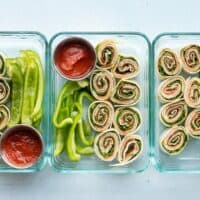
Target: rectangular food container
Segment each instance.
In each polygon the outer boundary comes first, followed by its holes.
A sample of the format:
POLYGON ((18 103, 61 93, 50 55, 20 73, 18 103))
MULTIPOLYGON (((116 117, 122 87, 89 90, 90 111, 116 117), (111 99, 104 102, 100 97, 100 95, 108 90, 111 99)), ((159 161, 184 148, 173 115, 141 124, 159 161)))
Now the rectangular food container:
MULTIPOLYGON (((117 173, 134 173, 141 172, 145 170, 149 164, 149 66, 150 44, 148 38, 144 35, 140 33, 124 32, 116 33, 107 32, 102 33, 94 32, 90 33, 70 32, 63 32, 55 35, 51 38, 49 46, 50 52, 49 50, 50 67, 51 71, 50 80, 51 80, 50 85, 50 111, 52 116, 55 106, 56 100, 62 86, 67 80, 61 77, 56 71, 53 62, 53 53, 56 47, 63 39, 75 36, 82 37, 88 40, 95 46, 100 42, 105 39, 113 39, 117 41, 119 47, 119 51, 126 55, 135 56, 138 60, 140 64, 141 69, 140 73, 135 80, 138 82, 141 87, 142 91, 142 97, 140 101, 136 106, 141 112, 143 120, 142 126, 139 131, 139 133, 142 137, 144 141, 144 147, 142 155, 137 160, 130 164, 122 167, 113 167, 109 166, 109 163, 101 161, 95 155, 89 156, 82 156, 80 162, 73 162, 69 161, 64 151, 61 156, 55 157, 53 156, 54 146, 54 135, 55 129, 51 122, 50 127, 50 163, 53 169, 59 172, 84 172, 117 173)), ((87 106, 85 104, 84 110, 86 116, 87 106)))
MULTIPOLYGON (((150 124, 151 122, 151 131, 152 135, 151 146, 151 150, 153 158, 153 163, 157 169, 161 172, 176 172, 176 173, 180 172, 199 173, 200 171, 200 153, 199 149, 200 145, 200 140, 190 138, 189 143, 182 152, 178 155, 170 156, 162 152, 159 145, 159 139, 161 135, 165 128, 161 123, 159 117, 159 113, 161 106, 161 104, 158 99, 158 87, 161 82, 155 69, 159 54, 162 49, 166 48, 170 48, 174 50, 180 58, 180 48, 192 44, 196 44, 200 45, 200 33, 164 33, 159 35, 154 39, 152 47, 152 55, 153 53, 152 66, 150 72, 151 80, 150 87, 151 95, 150 93, 151 102, 150 107, 151 119, 150 124)), ((186 73, 181 72, 181 74, 186 78, 191 76, 195 76, 199 77, 199 72, 195 75, 186 75, 186 73)))
POLYGON ((44 97, 43 102, 43 115, 41 123, 40 131, 43 137, 45 146, 45 150, 42 156, 38 162, 37 163, 37 164, 27 169, 15 169, 10 167, 6 164, 4 163, 2 159, 0 159, 0 172, 15 172, 19 173, 30 172, 35 172, 40 170, 44 167, 46 163, 47 157, 46 149, 47 149, 48 128, 48 124, 49 124, 47 116, 48 116, 48 100, 47 96, 48 86, 48 69, 46 64, 47 54, 47 42, 45 37, 41 34, 37 32, 0 32, 0 52, 3 52, 6 56, 11 57, 15 57, 19 56, 19 51, 22 50, 29 49, 34 50, 39 54, 44 68, 45 76, 45 85, 46 85, 44 97))

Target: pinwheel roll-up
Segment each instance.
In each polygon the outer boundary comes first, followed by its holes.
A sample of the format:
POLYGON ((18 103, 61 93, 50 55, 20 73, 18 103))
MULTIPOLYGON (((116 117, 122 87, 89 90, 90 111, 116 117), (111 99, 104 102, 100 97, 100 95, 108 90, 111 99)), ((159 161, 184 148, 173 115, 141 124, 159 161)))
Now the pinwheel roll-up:
POLYGON ((170 49, 166 48, 167 49, 164 49, 160 52, 157 65, 157 70, 159 75, 161 79, 165 79, 171 76, 173 76, 179 74, 181 71, 181 66, 177 56, 175 52, 170 49))
POLYGON ((0 77, 0 104, 6 103, 7 102, 10 95, 10 87, 8 83, 4 78, 0 77))
POLYGON ((101 100, 105 100, 109 99, 114 89, 115 85, 115 81, 112 74, 109 71, 105 70, 94 70, 94 71, 90 78, 90 90, 92 94, 96 99, 101 100))
POLYGON ((163 151, 164 152, 170 155, 176 155, 180 153, 185 147, 188 143, 189 139, 189 135, 186 132, 184 127, 182 126, 175 126, 167 130, 161 135, 160 140, 160 147, 163 151))
POLYGON ((186 80, 186 85, 185 89, 184 96, 185 101, 189 107, 196 108, 200 108, 200 78, 196 77, 192 77, 194 78, 190 78, 186 80))
POLYGON ((187 133, 194 138, 200 139, 200 109, 196 109, 192 111, 188 116, 186 120, 185 125, 186 133, 187 133))
POLYGON ((122 140, 120 144, 117 158, 119 163, 112 165, 113 166, 121 166, 126 165, 134 161, 141 155, 143 148, 143 142, 141 136, 137 135, 126 135, 122 140))
POLYGON ((160 111, 160 119, 163 124, 167 127, 170 127, 174 125, 178 125, 184 122, 187 116, 188 110, 186 103, 185 104, 184 100, 180 100, 176 101, 163 105, 160 111))
POLYGON ((130 107, 119 107, 121 108, 117 108, 117 109, 115 112, 114 123, 113 121, 114 126, 119 132, 120 135, 126 135, 137 132, 138 129, 140 128, 142 119, 141 116, 140 112, 138 109, 130 107))
POLYGON ((165 103, 173 101, 179 99, 183 98, 184 91, 185 87, 185 79, 181 76, 177 76, 173 77, 170 77, 170 78, 163 81, 160 85, 158 91, 158 96, 161 102, 165 103))
POLYGON ((180 54, 181 54, 181 58, 183 63, 183 67, 184 71, 186 71, 188 73, 192 74, 200 72, 200 46, 198 45, 189 45, 181 49, 180 54))
POLYGON ((96 49, 97 63, 97 67, 105 69, 109 69, 113 67, 117 61, 118 59, 118 50, 116 44, 113 40, 105 40, 103 41, 97 45, 96 49))
POLYGON ((133 57, 127 57, 120 55, 118 61, 114 67, 113 70, 113 74, 115 78, 125 79, 132 78, 137 76, 139 72, 139 64, 135 58, 133 57))
POLYGON ((88 114, 89 122, 91 126, 94 130, 98 132, 102 132, 102 131, 106 130, 111 127, 114 115, 114 110, 110 102, 106 101, 95 101, 89 106, 88 110, 88 114))
POLYGON ((111 101, 114 103, 121 105, 132 105, 136 104, 139 100, 141 96, 141 90, 139 86, 136 82, 128 80, 122 80, 124 79, 120 80, 116 86, 114 91, 111 97, 111 101))
POLYGON ((10 118, 10 110, 6 107, 8 106, 2 105, 0 105, 0 130, 2 130, 6 127, 8 122, 10 118))
POLYGON ((5 74, 6 73, 6 69, 4 57, 0 52, 0 74, 1 76, 5 74))
POLYGON ((112 161, 116 158, 118 151, 120 143, 120 137, 116 130, 114 129, 109 129, 99 134, 95 137, 94 144, 94 150, 99 159, 103 160, 104 161, 112 161))

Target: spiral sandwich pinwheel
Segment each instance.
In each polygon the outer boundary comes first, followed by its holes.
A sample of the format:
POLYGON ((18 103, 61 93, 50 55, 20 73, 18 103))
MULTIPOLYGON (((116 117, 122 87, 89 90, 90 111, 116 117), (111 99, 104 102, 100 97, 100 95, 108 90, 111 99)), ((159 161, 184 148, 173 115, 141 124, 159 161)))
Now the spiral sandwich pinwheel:
POLYGON ((141 116, 140 112, 138 109, 130 107, 119 107, 121 108, 117 108, 117 109, 115 112, 114 122, 113 123, 116 130, 118 130, 120 135, 126 135, 135 133, 140 128, 142 119, 141 116))
POLYGON ((182 126, 175 126, 167 130, 161 135, 160 140, 160 147, 163 151, 164 152, 170 155, 176 155, 180 153, 185 148, 188 143, 189 139, 189 135, 186 132, 184 127, 182 126))
POLYGON ((6 107, 8 106, 2 105, 0 105, 0 130, 2 130, 6 127, 8 122, 10 118, 10 110, 6 107))
POLYGON ((115 129, 109 129, 97 135, 94 142, 94 150, 99 159, 103 160, 104 161, 112 161, 116 158, 118 151, 120 143, 120 139, 119 135, 115 129))
POLYGON ((129 164, 134 161, 141 155, 143 148, 143 141, 141 137, 142 136, 136 135, 128 135, 124 137, 121 142, 119 148, 117 159, 119 163, 111 165, 114 166, 121 166, 129 164))
POLYGON ((136 82, 128 80, 122 80, 124 79, 120 80, 116 86, 112 96, 111 99, 112 102, 121 105, 132 105, 136 104, 139 100, 141 96, 141 90, 139 86, 136 82))
POLYGON ((4 56, 1 52, 0 55, 0 76, 1 76, 5 75, 6 71, 5 60, 4 61, 4 56))
POLYGON ((115 81, 113 77, 112 73, 106 70, 94 70, 90 78, 90 90, 92 94, 96 99, 101 100, 105 100, 109 99, 114 89, 115 85, 115 81))
POLYGON ((186 80, 186 84, 184 96, 185 101, 189 107, 194 108, 200 108, 200 78, 194 77, 193 78, 189 78, 186 80))
POLYGON ((161 102, 166 103, 179 99, 183 98, 184 91, 185 87, 185 79, 181 76, 173 76, 175 77, 171 77, 163 81, 160 85, 158 91, 158 96, 161 102))
POLYGON ((102 131, 106 130, 111 127, 114 115, 114 111, 113 107, 110 102, 106 101, 95 101, 89 106, 88 111, 88 116, 89 122, 91 126, 93 129, 94 130, 98 132, 102 132, 102 131))
POLYGON ((0 77, 0 104, 6 103, 7 102, 10 95, 10 87, 8 83, 4 78, 0 77))
POLYGON ((195 138, 200 139, 200 109, 196 109, 192 111, 188 116, 186 120, 185 125, 186 133, 190 135, 191 137, 195 138))
POLYGON ((187 116, 188 111, 186 103, 185 104, 184 100, 180 100, 176 101, 163 105, 160 111, 160 119, 163 124, 167 127, 170 127, 174 125, 178 125, 184 122, 187 116))
POLYGON ((181 49, 180 54, 181 54, 181 58, 183 63, 183 69, 188 73, 192 74, 200 72, 200 46, 198 45, 196 45, 192 44, 194 45, 189 45, 181 49))
POLYGON ((180 63, 178 59, 178 57, 175 52, 170 49, 166 48, 167 49, 164 49, 160 52, 157 65, 157 71, 161 79, 165 79, 171 76, 178 75, 181 71, 181 67, 180 63))
POLYGON ((107 39, 109 40, 105 40, 98 44, 96 48, 97 63, 97 67, 105 69, 109 69, 113 67, 116 63, 118 59, 118 50, 115 41, 111 40, 107 39))
POLYGON ((115 78, 125 79, 129 79, 137 76, 139 72, 140 68, 139 70, 139 64, 135 58, 133 57, 128 56, 130 57, 128 57, 120 55, 118 61, 114 67, 113 70, 113 74, 115 78))

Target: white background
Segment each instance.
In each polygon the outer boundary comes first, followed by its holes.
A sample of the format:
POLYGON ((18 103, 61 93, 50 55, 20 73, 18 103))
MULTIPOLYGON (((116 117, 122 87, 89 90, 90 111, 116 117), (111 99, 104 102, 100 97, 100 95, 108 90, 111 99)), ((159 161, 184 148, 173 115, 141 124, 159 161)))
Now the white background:
MULTIPOLYGON (((151 41, 159 33, 166 31, 179 31, 200 32, 200 1, 196 0, 175 0, 119 0, 99 0, 98 3, 93 0, 71 0, 54 1, 48 0, 0 0, 0 31, 15 31, 19 30, 34 31, 39 31, 46 35, 48 39, 54 34, 61 31, 139 31, 147 34, 151 41)), ((100 200, 113 199, 117 200, 138 199, 140 200, 147 199, 171 200, 176 199, 199 199, 200 189, 200 175, 195 174, 191 175, 183 174, 176 175, 168 174, 161 174, 151 167, 143 173, 134 175, 82 174, 58 174, 54 172, 48 167, 42 171, 36 174, 0 174, 0 200, 14 199, 17 200, 30 199, 59 200, 63 199, 67 200, 82 199, 80 200, 91 199, 100 200)))

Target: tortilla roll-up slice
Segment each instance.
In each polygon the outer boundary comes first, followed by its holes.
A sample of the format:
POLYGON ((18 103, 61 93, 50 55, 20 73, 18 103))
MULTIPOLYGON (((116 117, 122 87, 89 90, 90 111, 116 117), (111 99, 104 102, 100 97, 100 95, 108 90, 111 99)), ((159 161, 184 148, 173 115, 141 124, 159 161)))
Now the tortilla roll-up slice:
POLYGON ((7 125, 9 120, 10 120, 10 111, 7 106, 3 105, 0 105, 0 130, 4 130, 2 129, 6 128, 7 125))
POLYGON ((0 104, 3 104, 7 102, 10 95, 10 87, 7 81, 7 80, 2 77, 0 77, 0 104))
POLYGON ((185 125, 186 133, 190 135, 192 137, 198 139, 200 139, 200 109, 196 109, 192 111, 188 116, 186 120, 185 125))
POLYGON ((6 68, 5 59, 6 56, 2 53, 0 51, 0 76, 4 76, 6 72, 6 68))
POLYGON ((141 90, 138 84, 134 81, 128 80, 122 80, 124 79, 120 80, 116 86, 112 95, 111 100, 112 102, 117 104, 120 105, 135 105, 140 100, 141 96, 141 90))
POLYGON ((181 66, 179 61, 178 58, 177 54, 173 50, 166 48, 161 51, 158 58, 157 66, 157 71, 161 79, 165 79, 171 77, 169 76, 174 76, 179 74, 181 71, 181 66))
POLYGON ((200 47, 199 45, 191 44, 193 45, 189 45, 181 49, 180 53, 182 62, 183 62, 183 67, 184 71, 188 73, 193 74, 200 72, 200 47))
POLYGON ((194 108, 200 108, 200 78, 196 77, 192 77, 194 78, 188 78, 186 81, 186 85, 185 89, 184 96, 185 101, 189 107, 194 108))
POLYGON ((115 114, 115 115, 113 123, 116 130, 118 130, 119 134, 121 135, 125 135, 132 134, 138 131, 140 127, 142 122, 142 118, 139 110, 135 108, 129 107, 120 107, 116 109, 115 114))
POLYGON ((184 122, 187 116, 188 110, 186 103, 182 99, 177 101, 176 101, 166 104, 161 107, 160 114, 160 119, 164 126, 165 125, 167 127, 172 127, 170 126, 178 125, 184 122))
POLYGON ((174 76, 176 77, 171 77, 163 81, 160 85, 158 89, 158 95, 159 99, 162 103, 166 103, 183 98, 185 87, 185 79, 181 76, 174 76))
POLYGON ((117 62, 112 70, 113 74, 115 78, 124 79, 128 79, 136 77, 139 73, 140 69, 138 61, 133 57, 129 56, 125 56, 119 55, 118 61, 117 62))
POLYGON ((169 155, 176 155, 180 153, 181 153, 188 143, 189 139, 189 135, 186 132, 184 127, 182 126, 175 126, 171 128, 166 130, 161 136, 160 139, 160 147, 163 152, 169 155))
POLYGON ((137 135, 128 135, 124 137, 121 142, 119 148, 117 159, 119 163, 114 164, 110 165, 116 167, 119 166, 123 166, 131 163, 137 159, 141 154, 143 150, 143 141, 141 136, 137 135))
POLYGON ((120 137, 118 133, 115 129, 109 129, 99 134, 95 137, 94 146, 94 150, 98 158, 104 161, 112 161, 116 158, 118 151, 120 143, 120 137))
POLYGON ((113 77, 112 73, 106 70, 94 70, 90 78, 90 90, 93 96, 98 100, 108 100, 112 94, 113 91, 115 86, 115 81, 113 77))
POLYGON ((96 132, 101 132, 106 130, 111 127, 114 115, 114 109, 111 103, 107 101, 95 101, 89 106, 88 111, 88 116, 89 122, 93 130, 98 131, 96 132))
POLYGON ((109 69, 113 67, 117 61, 118 57, 118 50, 116 44, 116 42, 112 40, 108 39, 103 41, 96 46, 97 66, 98 68, 105 69, 109 69))

